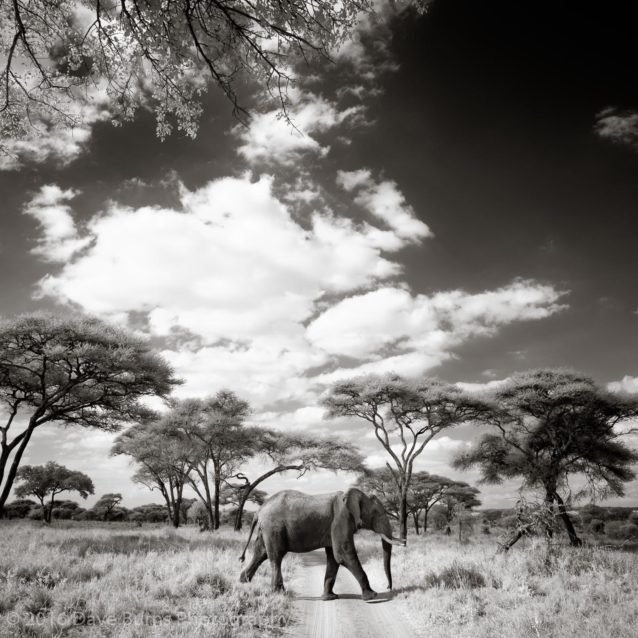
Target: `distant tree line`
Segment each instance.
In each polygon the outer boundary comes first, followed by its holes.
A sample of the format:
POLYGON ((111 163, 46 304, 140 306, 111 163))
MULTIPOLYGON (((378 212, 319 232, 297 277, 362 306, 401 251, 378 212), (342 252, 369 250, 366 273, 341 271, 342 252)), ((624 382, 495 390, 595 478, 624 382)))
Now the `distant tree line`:
MULTIPOLYGON (((130 456, 135 468, 134 480, 159 493, 164 501, 162 516, 176 528, 193 514, 202 528, 216 529, 231 515, 234 527, 240 530, 247 502, 263 503, 265 481, 277 474, 324 469, 359 473, 359 485, 379 496, 405 538, 410 518, 417 533, 427 530, 432 517, 449 531, 452 521, 464 521, 478 504, 478 490, 464 482, 414 469, 419 457, 435 438, 461 424, 487 428, 474 445, 453 459, 456 469, 477 468, 487 484, 519 479, 521 489, 540 492, 544 508, 562 523, 573 546, 581 542, 572 511, 577 498, 587 494, 595 498, 624 494, 624 485, 635 477, 633 468, 638 456, 621 437, 632 431, 631 423, 638 415, 638 398, 604 390, 586 376, 563 370, 538 370, 515 374, 502 384, 484 393, 469 393, 455 385, 427 377, 405 379, 397 375, 370 375, 336 382, 323 397, 327 417, 364 421, 387 456, 383 468, 367 469, 356 446, 333 438, 250 424, 250 404, 228 389, 204 398, 175 400, 170 393, 180 382, 164 359, 144 340, 90 317, 70 318, 38 313, 0 322, 0 482, 0 513, 34 515, 29 496, 46 522, 57 517, 142 520, 160 516, 157 504, 126 511, 120 494, 103 494, 93 508, 82 511, 59 495, 77 492, 83 499, 95 491, 89 476, 53 463, 21 467, 21 459, 33 435, 49 423, 118 432, 111 454, 130 456), (575 475, 585 478, 586 490, 573 495, 568 480, 575 475), (167 408, 162 414, 148 408, 147 397, 161 398, 167 408), (17 480, 16 499, 7 510, 7 499, 17 480), (185 498, 184 489, 191 490, 197 499, 185 498)), ((532 524, 520 524, 503 546, 507 549, 531 529, 532 524)))

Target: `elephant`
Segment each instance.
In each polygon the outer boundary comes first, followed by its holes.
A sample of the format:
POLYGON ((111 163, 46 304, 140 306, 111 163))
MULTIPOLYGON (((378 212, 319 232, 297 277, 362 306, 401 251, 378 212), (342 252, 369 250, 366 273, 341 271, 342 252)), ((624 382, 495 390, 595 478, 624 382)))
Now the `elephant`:
POLYGON ((240 558, 243 563, 254 531, 257 526, 252 559, 240 575, 240 581, 249 582, 261 564, 268 558, 271 564, 272 576, 272 587, 274 591, 284 589, 281 567, 282 561, 287 552, 304 553, 324 547, 327 561, 322 599, 331 601, 339 597, 332 591, 339 567, 343 565, 349 569, 361 587, 363 600, 371 600, 378 595, 370 586, 368 578, 360 563, 352 536, 360 529, 370 529, 381 536, 385 571, 388 583, 388 589, 392 589, 391 560, 392 545, 404 546, 406 542, 392 538, 392 528, 384 508, 377 496, 369 496, 357 488, 352 488, 344 492, 340 491, 326 494, 310 495, 294 490, 286 490, 276 493, 265 501, 254 518, 246 545, 240 558))

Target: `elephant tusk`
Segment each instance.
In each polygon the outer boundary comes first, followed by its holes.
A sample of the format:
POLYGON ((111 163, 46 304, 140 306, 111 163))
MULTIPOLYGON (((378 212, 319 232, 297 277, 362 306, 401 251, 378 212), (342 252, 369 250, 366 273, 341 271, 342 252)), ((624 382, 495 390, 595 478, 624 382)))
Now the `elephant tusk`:
POLYGON ((383 540, 390 544, 404 547, 406 545, 406 541, 399 539, 394 539, 387 536, 383 534, 380 534, 383 540))

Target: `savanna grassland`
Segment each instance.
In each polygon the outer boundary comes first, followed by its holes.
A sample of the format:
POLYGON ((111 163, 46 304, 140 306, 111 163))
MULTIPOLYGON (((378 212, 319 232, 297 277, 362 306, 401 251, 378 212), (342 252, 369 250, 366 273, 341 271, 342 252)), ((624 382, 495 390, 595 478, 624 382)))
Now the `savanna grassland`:
MULTIPOLYGON (((0 637, 102 636, 133 637, 246 637, 279 635, 292 620, 293 602, 289 596, 270 593, 269 570, 262 567, 251 584, 239 584, 240 565, 238 557, 248 534, 223 529, 202 535, 194 528, 131 528, 117 524, 93 526, 57 523, 50 527, 38 523, 1 521, 0 530, 0 637)), ((287 558, 283 577, 288 578, 295 567, 295 558, 287 558)))
MULTIPOLYGON (((396 599, 418 635, 448 638, 629 638, 637 636, 638 617, 638 554, 600 547, 570 548, 560 536, 548 555, 546 544, 540 539, 522 540, 507 553, 498 553, 494 536, 477 536, 463 543, 454 538, 437 534, 423 536, 410 536, 406 549, 394 548, 393 567, 396 599)), ((382 566, 377 543, 371 539, 358 543, 367 573, 382 583, 382 566)))
MULTIPOLYGON (((0 530, 0 636, 50 637, 54 636, 191 637, 239 637, 295 635, 294 596, 270 593, 268 564, 261 567, 250 585, 237 582, 241 566, 237 559, 247 535, 223 528, 213 533, 200 533, 194 528, 134 528, 119 524, 37 523, 3 521, 0 530)), ((455 537, 432 532, 425 536, 410 535, 407 548, 395 548, 393 558, 395 598, 416 635, 444 638, 571 638, 630 638, 638 625, 638 555, 627 551, 593 547, 569 548, 559 536, 549 553, 542 539, 524 539, 506 554, 497 554, 496 536, 476 535, 462 543, 455 537)), ((363 532, 355 537, 360 557, 372 581, 384 583, 379 539, 363 532)), ((295 554, 284 560, 284 580, 290 582, 299 566, 295 554)))

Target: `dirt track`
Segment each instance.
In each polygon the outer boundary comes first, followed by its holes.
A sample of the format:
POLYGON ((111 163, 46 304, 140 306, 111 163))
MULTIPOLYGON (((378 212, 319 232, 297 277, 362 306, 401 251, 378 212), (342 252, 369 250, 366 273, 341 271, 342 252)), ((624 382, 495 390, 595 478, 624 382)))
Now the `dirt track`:
POLYGON ((291 584, 290 589, 297 596, 298 621, 289 634, 295 638, 412 638, 415 634, 409 628, 392 598, 391 593, 386 591, 381 582, 371 582, 372 587, 379 592, 379 597, 371 602, 361 601, 359 585, 347 569, 340 567, 334 590, 341 597, 333 601, 322 601, 320 597, 322 592, 325 569, 325 555, 323 549, 300 555, 302 565, 297 577, 291 584))

